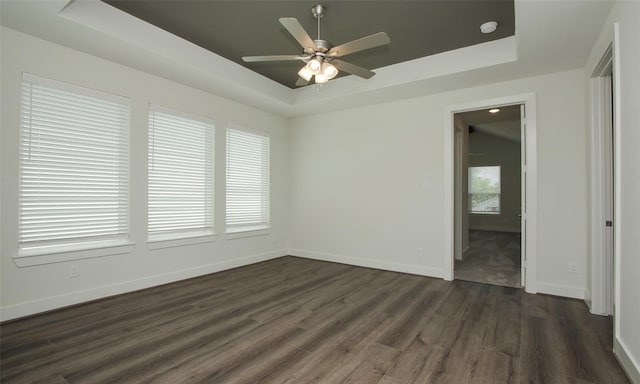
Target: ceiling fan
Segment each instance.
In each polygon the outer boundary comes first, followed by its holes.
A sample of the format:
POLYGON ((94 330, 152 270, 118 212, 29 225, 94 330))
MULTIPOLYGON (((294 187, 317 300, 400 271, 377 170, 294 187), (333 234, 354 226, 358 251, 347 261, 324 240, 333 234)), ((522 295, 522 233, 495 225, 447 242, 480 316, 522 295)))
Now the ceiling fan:
POLYGON ((299 55, 244 56, 242 59, 247 62, 292 61, 299 60, 307 63, 298 72, 299 78, 295 86, 303 86, 308 84, 315 75, 315 84, 322 84, 335 77, 341 71, 367 79, 371 78, 375 73, 365 68, 338 59, 336 58, 391 43, 389 38, 385 32, 378 33, 345 43, 334 47, 331 43, 320 38, 320 21, 324 16, 326 9, 323 5, 314 5, 312 9, 312 14, 317 20, 317 39, 312 39, 307 33, 296 18, 280 18, 279 21, 303 48, 303 53, 299 55))

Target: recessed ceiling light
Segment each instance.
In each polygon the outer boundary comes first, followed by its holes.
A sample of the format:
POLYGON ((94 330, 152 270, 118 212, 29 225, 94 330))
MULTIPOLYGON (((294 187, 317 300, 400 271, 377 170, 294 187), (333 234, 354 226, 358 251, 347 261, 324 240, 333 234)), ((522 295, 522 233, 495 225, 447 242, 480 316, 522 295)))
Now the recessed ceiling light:
POLYGON ((496 108, 492 108, 494 109, 490 109, 489 112, 493 114, 494 114, 500 111, 500 109, 496 108))
POLYGON ((495 31, 497 29, 498 23, 494 21, 490 21, 482 24, 480 27, 481 32, 485 34, 491 33, 495 31))

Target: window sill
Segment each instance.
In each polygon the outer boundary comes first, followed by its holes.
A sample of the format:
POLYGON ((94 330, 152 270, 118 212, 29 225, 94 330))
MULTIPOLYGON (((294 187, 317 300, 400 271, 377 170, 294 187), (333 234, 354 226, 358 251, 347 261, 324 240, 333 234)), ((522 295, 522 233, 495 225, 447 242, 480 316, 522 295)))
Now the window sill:
POLYGON ((189 237, 172 238, 168 237, 163 238, 161 237, 156 238, 152 238, 146 242, 148 250, 162 249, 167 248, 185 246, 205 243, 216 242, 216 235, 210 233, 208 234, 201 234, 193 235, 189 237))
POLYGON ((71 246, 67 247, 57 247, 53 248, 22 251, 16 256, 13 259, 18 267, 25 267, 77 260, 131 253, 135 243, 121 242, 116 244, 99 246, 89 249, 78 249, 71 246))
POLYGON ((230 240, 249 237, 262 236, 270 234, 271 228, 263 228, 265 229, 260 229, 250 230, 252 229, 244 230, 240 230, 232 232, 226 232, 226 240, 230 240))

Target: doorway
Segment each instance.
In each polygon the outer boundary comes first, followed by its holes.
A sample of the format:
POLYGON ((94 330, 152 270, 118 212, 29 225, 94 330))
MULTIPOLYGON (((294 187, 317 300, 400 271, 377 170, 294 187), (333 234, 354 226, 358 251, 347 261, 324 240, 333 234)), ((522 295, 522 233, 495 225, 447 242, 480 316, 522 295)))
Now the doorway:
POLYGON ((614 315, 614 294, 615 278, 614 274, 615 256, 615 216, 615 163, 614 84, 613 47, 609 46, 591 76, 592 94, 592 139, 591 158, 592 178, 591 182, 592 194, 592 212, 591 229, 592 233, 591 274, 591 296, 586 299, 593 314, 614 315))
POLYGON ((525 146, 523 139, 525 127, 523 123, 524 106, 520 104, 509 105, 462 112, 454 114, 455 136, 456 143, 454 158, 455 173, 454 178, 455 231, 454 238, 455 248, 454 279, 518 288, 524 287, 523 261, 525 257, 524 237, 522 229, 525 223, 522 215, 525 198, 524 192, 524 161, 523 150, 525 146))
POLYGON ((444 255, 442 277, 446 280, 454 280, 454 271, 455 251, 462 246, 454 241, 462 237, 461 220, 455 220, 460 214, 460 208, 462 197, 460 193, 456 194, 455 189, 456 178, 460 177, 460 161, 456 161, 455 155, 456 149, 462 146, 455 134, 457 130, 454 121, 455 114, 469 111, 514 105, 524 105, 524 115, 520 118, 526 128, 522 137, 522 147, 521 154, 526 167, 523 171, 522 190, 525 196, 522 212, 522 238, 521 249, 526 258, 521 264, 521 271, 523 286, 526 292, 531 293, 537 292, 537 181, 537 146, 536 97, 535 93, 521 94, 469 102, 449 106, 445 108, 444 143, 444 174, 445 178, 444 189, 444 255))

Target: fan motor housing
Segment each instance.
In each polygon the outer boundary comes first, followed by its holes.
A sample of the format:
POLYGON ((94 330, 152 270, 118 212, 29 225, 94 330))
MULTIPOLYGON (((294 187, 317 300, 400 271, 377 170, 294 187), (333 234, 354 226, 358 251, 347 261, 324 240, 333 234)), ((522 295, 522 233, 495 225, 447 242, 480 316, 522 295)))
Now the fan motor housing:
POLYGON ((325 53, 330 50, 333 46, 331 43, 325 40, 314 40, 314 42, 316 45, 318 49, 317 48, 317 52, 325 53))

